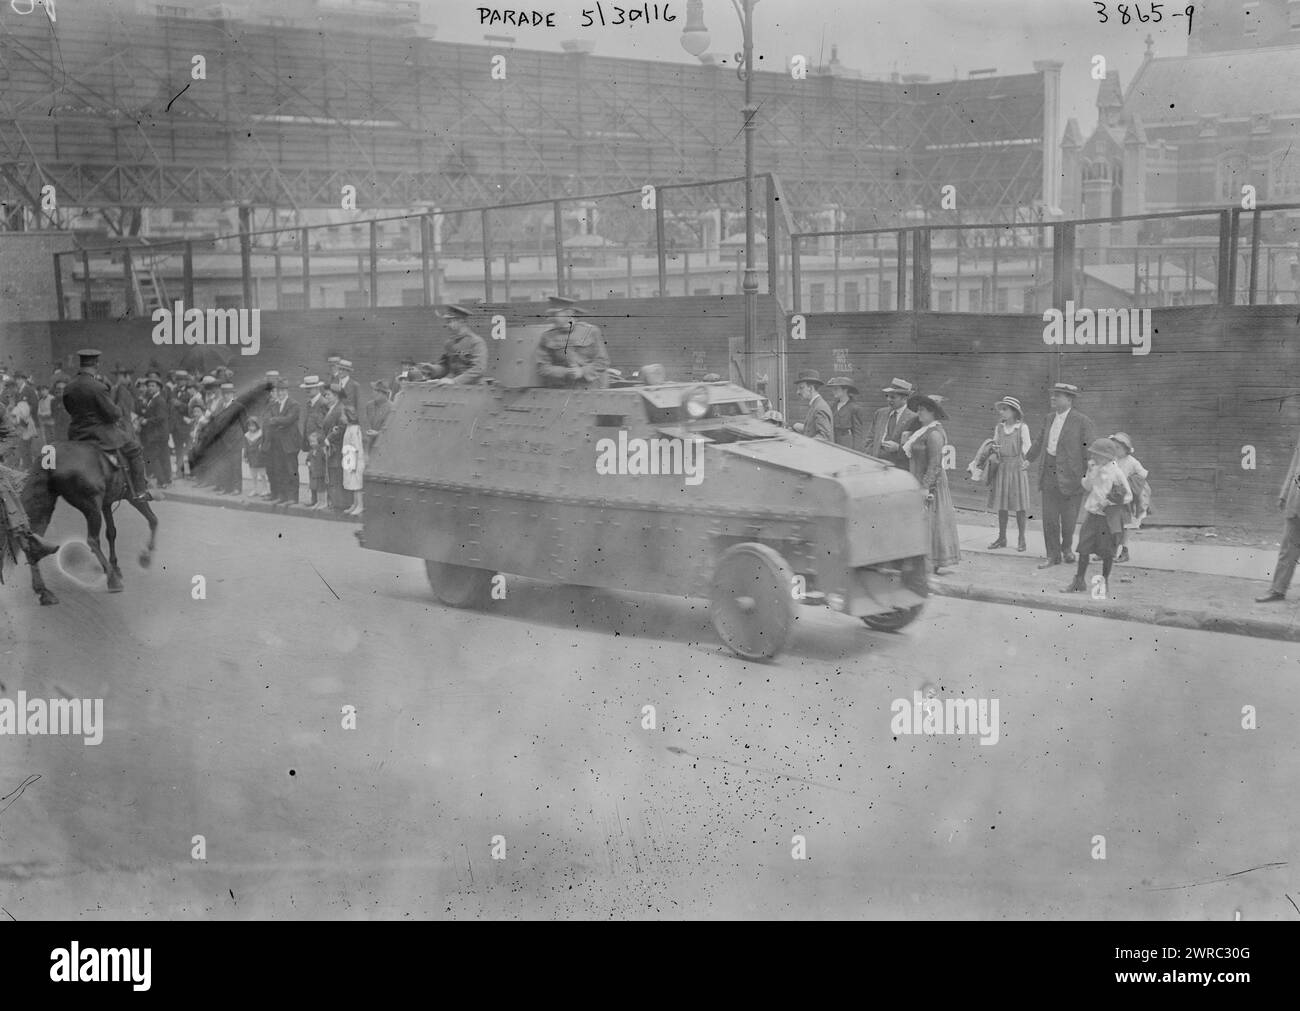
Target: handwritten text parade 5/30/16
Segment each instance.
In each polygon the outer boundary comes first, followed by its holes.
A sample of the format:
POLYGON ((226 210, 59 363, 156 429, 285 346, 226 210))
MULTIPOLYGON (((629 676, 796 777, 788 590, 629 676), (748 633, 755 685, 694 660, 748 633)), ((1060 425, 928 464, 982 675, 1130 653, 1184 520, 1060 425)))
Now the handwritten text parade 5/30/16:
MULTIPOLYGON (((659 22, 675 22, 678 16, 670 10, 670 3, 644 3, 638 6, 626 7, 598 1, 593 8, 581 10, 582 21, 579 27, 592 27, 598 25, 617 25, 659 22)), ((555 11, 546 11, 477 7, 481 25, 499 25, 515 27, 557 27, 555 11)))

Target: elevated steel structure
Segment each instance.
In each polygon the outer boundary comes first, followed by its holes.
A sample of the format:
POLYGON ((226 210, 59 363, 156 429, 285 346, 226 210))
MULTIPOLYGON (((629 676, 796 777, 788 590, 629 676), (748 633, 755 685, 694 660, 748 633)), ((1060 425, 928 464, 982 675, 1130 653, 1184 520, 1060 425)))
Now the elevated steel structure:
MULTIPOLYGON (((731 67, 604 58, 579 51, 554 53, 434 41, 397 22, 358 29, 358 22, 302 0, 285 11, 316 10, 313 18, 240 15, 224 7, 201 10, 96 0, 57 0, 57 21, 0 4, 0 200, 39 209, 42 186, 53 184, 62 207, 102 208, 251 206, 287 209, 338 208, 343 185, 356 186, 358 208, 372 210, 517 202, 637 188, 646 180, 694 180, 739 175, 743 162, 737 123, 743 88, 731 67), (206 80, 191 79, 192 58, 206 58, 206 80), (491 60, 506 57, 506 80, 492 79, 491 60)), ((1044 64, 1033 74, 945 82, 864 80, 828 73, 794 81, 788 73, 756 73, 757 170, 781 174, 795 213, 814 215, 839 207, 839 225, 888 224, 920 208, 937 212, 942 185, 957 186, 962 213, 983 220, 1007 220, 1050 195, 1058 65, 1044 64)))

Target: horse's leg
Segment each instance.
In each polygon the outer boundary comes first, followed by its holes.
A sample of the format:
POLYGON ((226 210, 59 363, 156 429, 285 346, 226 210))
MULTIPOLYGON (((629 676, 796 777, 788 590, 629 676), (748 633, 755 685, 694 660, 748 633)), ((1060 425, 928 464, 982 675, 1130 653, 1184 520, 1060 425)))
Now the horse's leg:
POLYGON ((143 568, 147 568, 151 565, 153 552, 155 548, 156 536, 156 531, 158 524, 157 518, 147 501, 139 501, 131 500, 130 504, 145 518, 149 526, 149 538, 148 545, 139 555, 139 563, 143 568))
POLYGON ((116 541, 117 531, 113 514, 111 496, 106 495, 102 501, 101 510, 104 521, 107 540, 109 549, 108 588, 110 592, 119 592, 123 587, 122 578, 116 554, 116 541))
MULTIPOLYGON (((33 533, 39 537, 43 536, 51 519, 57 500, 57 494, 50 488, 48 472, 41 487, 35 485, 35 478, 29 478, 27 485, 24 489, 23 503, 33 533)), ((33 561, 30 555, 26 555, 31 572, 32 588, 38 597, 40 604, 46 606, 57 604, 60 600, 46 585, 39 566, 39 561, 33 561)))
MULTIPOLYGON (((108 578, 110 590, 114 590, 112 571, 100 543, 102 499, 98 494, 88 494, 85 498, 78 501, 68 500, 82 513, 87 525, 87 544, 108 578)), ((122 589, 119 582, 117 590, 122 589)))

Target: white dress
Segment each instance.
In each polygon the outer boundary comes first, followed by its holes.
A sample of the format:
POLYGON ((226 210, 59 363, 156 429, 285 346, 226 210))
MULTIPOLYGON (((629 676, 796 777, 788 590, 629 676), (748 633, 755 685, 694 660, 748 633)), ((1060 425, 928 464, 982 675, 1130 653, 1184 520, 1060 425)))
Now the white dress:
POLYGON ((359 425, 350 425, 346 428, 343 440, 344 449, 342 462, 343 476, 343 488, 348 491, 362 491, 365 465, 362 431, 359 425), (347 446, 354 446, 354 452, 348 453, 347 446))

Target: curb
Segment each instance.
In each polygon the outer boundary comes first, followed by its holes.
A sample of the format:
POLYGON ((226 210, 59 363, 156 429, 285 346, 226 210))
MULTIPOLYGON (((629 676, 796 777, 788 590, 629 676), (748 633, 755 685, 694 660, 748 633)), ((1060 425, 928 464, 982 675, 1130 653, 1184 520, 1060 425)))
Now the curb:
POLYGON ((163 502, 172 501, 221 508, 275 514, 360 525, 360 521, 354 517, 338 514, 330 510, 316 510, 304 505, 279 505, 257 500, 248 500, 237 497, 215 498, 190 492, 167 489, 161 492, 163 502))
POLYGON ((960 585, 931 581, 930 592, 935 595, 1065 613, 1076 614, 1171 627, 1286 641, 1300 642, 1300 625, 1202 611, 1173 609, 1113 601, 1093 604, 1082 599, 1058 598, 1057 594, 1035 593, 971 584, 960 585))
MULTIPOLYGON (((1170 627, 1284 641, 1300 642, 1300 625, 1203 611, 1181 610, 1113 601, 1093 603, 1089 597, 1075 597, 1052 593, 1034 593, 993 586, 932 580, 929 587, 932 595, 1071 614, 1075 614, 1170 627)), ((358 519, 300 505, 279 505, 253 500, 223 499, 168 489, 163 500, 220 508, 286 515, 302 518, 361 525, 358 519)))

